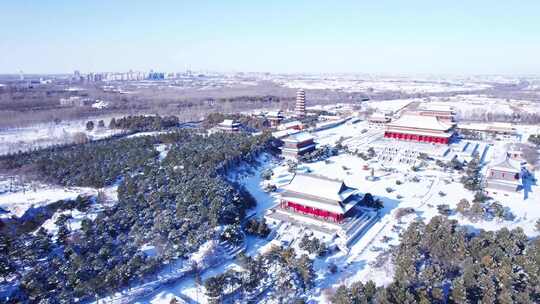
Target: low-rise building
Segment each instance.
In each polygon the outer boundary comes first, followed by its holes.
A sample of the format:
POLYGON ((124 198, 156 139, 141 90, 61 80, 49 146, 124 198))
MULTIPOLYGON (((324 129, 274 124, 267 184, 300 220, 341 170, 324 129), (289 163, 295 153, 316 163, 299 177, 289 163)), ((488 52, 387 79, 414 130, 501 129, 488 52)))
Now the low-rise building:
POLYGON ((88 98, 83 98, 79 96, 71 96, 67 98, 60 98, 60 105, 63 106, 82 107, 88 104, 92 104, 92 100, 88 98))
POLYGON ((516 129, 511 123, 493 122, 494 123, 476 124, 458 124, 457 130, 462 138, 471 139, 496 140, 514 140, 519 138, 519 135, 516 129))
POLYGON ((224 121, 219 124, 218 124, 217 128, 222 131, 225 132, 235 133, 240 131, 241 124, 238 122, 232 119, 225 119, 224 121))
POLYGON ((504 191, 513 192, 518 191, 521 185, 521 167, 519 163, 511 159, 508 154, 505 159, 501 162, 489 167, 487 173, 485 181, 486 191, 489 195, 490 192, 504 191))
POLYGON ((304 125, 301 121, 295 120, 296 121, 292 121, 281 124, 278 126, 278 130, 286 130, 291 129, 298 130, 302 130, 304 129, 304 125))
POLYGON ((282 112, 283 111, 272 111, 267 114, 266 117, 269 120, 271 127, 275 127, 279 126, 285 117, 284 116, 282 112))
POLYGON ((316 148, 316 144, 313 136, 307 133, 303 132, 304 133, 299 133, 291 135, 283 139, 283 145, 281 148, 282 154, 287 157, 296 158, 307 153, 314 151, 316 148))
POLYGON ((525 153, 526 149, 526 145, 524 144, 507 144, 507 153, 509 157, 513 160, 521 162, 526 161, 525 153))
POLYGON ((440 121, 450 125, 455 123, 455 112, 452 106, 444 105, 426 104, 420 106, 416 113, 421 116, 429 116, 436 117, 440 121))
POLYGON ((368 121, 368 126, 371 128, 378 128, 383 129, 386 125, 386 124, 390 123, 391 119, 391 118, 388 114, 379 112, 376 112, 369 116, 368 121))

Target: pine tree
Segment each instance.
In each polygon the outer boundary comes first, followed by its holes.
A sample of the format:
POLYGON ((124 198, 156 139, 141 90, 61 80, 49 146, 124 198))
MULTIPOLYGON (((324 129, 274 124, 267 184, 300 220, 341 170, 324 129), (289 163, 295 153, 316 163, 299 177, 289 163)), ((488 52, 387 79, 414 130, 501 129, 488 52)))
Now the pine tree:
POLYGON ((479 285, 482 291, 482 296, 481 303, 484 304, 490 304, 495 303, 497 298, 496 289, 493 281, 489 275, 485 274, 481 276, 479 281, 479 285))
POLYGON ((297 263, 297 265, 299 272, 304 284, 304 289, 306 290, 312 287, 314 282, 315 274, 313 267, 313 261, 309 259, 308 255, 303 254, 299 259, 297 263))
POLYGON ((452 288, 450 296, 450 299, 451 303, 461 304, 468 303, 467 294, 467 293, 462 275, 452 281, 452 288))
POLYGON ((497 303, 502 304, 510 304, 514 303, 513 298, 512 300, 512 295, 511 291, 505 288, 499 292, 499 294, 497 298, 497 303))
POLYGON ((109 124, 109 128, 112 129, 118 128, 117 127, 117 123, 115 118, 113 117, 110 122, 109 124))
POLYGON ((480 163, 479 158, 476 154, 475 157, 468 163, 466 168, 465 175, 462 179, 462 183, 463 183, 466 189, 473 190, 475 191, 480 189, 481 188, 481 184, 480 163))
POLYGON ((462 215, 466 215, 468 213, 470 206, 470 204, 468 200, 466 199, 461 199, 457 205, 456 211, 462 214, 462 215))
POLYGON ((86 130, 88 131, 92 131, 94 128, 94 122, 92 121, 88 121, 86 124, 86 130))

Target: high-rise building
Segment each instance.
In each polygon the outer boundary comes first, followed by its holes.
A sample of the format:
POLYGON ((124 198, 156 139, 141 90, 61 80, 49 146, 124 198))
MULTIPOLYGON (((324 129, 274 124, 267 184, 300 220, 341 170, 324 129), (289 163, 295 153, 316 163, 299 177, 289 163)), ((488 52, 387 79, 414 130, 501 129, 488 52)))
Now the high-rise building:
POLYGON ((303 89, 299 89, 297 92, 296 98, 295 111, 296 116, 301 118, 306 116, 305 97, 305 92, 303 89))

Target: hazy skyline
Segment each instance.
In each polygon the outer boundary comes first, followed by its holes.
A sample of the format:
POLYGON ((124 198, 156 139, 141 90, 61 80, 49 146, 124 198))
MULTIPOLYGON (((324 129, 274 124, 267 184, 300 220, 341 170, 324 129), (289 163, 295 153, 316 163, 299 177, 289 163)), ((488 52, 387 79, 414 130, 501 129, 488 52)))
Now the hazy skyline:
POLYGON ((441 3, 436 1, 342 1, 335 3, 328 1, 211 1, 46 1, 29 0, 25 1, 5 1, 0 12, 0 73, 18 73, 19 69, 27 73, 71 73, 74 69, 86 72, 141 70, 181 71, 189 67, 196 70, 231 71, 336 73, 344 72, 368 73, 503 74, 540 74, 540 1, 531 0, 514 3, 495 3, 491 1, 457 1, 441 3))

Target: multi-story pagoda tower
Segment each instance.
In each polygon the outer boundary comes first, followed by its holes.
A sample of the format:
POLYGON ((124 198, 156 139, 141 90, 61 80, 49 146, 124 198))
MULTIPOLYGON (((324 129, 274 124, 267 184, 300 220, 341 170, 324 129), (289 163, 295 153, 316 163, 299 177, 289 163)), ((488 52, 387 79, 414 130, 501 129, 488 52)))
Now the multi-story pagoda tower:
POLYGON ((303 89, 299 89, 297 92, 296 98, 295 111, 297 117, 302 118, 306 116, 305 97, 305 92, 303 89))

